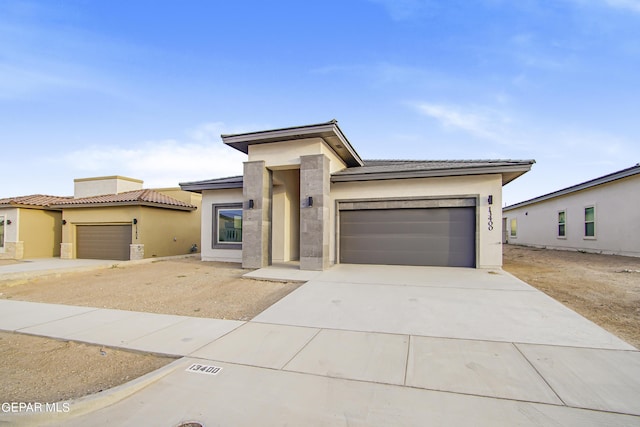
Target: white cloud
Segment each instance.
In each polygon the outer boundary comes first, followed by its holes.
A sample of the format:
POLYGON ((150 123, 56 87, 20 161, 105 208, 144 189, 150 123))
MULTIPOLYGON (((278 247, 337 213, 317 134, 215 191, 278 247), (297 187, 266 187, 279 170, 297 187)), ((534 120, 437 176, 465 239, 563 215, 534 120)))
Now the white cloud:
POLYGON ((611 8, 629 10, 633 12, 640 13, 640 0, 601 0, 597 1, 591 0, 570 0, 571 2, 586 6, 591 6, 595 5, 599 3, 611 8))
POLYGON ((463 108, 455 106, 426 103, 415 104, 417 111, 421 114, 432 118, 438 121, 444 128, 461 130, 477 138, 491 141, 503 144, 513 142, 509 136, 508 124, 512 121, 508 115, 498 111, 485 108, 463 108))
POLYGON ((183 182, 237 175, 241 175, 246 155, 221 143, 219 136, 224 127, 222 123, 205 123, 188 132, 184 141, 171 139, 155 141, 145 141, 131 148, 116 146, 92 146, 66 154, 60 160, 66 169, 71 171, 75 178, 105 175, 122 175, 144 180, 145 187, 174 187, 183 182))
MULTIPOLYGON (((461 131, 472 137, 506 147, 509 157, 515 156, 514 151, 522 156, 546 159, 565 159, 569 152, 575 164, 615 164, 624 162, 629 154, 637 151, 633 142, 625 137, 593 128, 583 128, 570 123, 539 122, 515 112, 507 113, 498 109, 486 107, 464 107, 423 102, 412 106, 421 114, 435 120, 446 130, 461 131)), ((485 149, 505 151, 505 148, 487 147, 485 149)))
POLYGON ((636 12, 640 12, 640 0, 604 0, 605 3, 610 6, 616 8, 627 9, 636 12))
POLYGON ((385 7, 385 8, 393 20, 398 21, 402 21, 415 18, 415 17, 424 15, 432 10, 434 6, 434 2, 431 0, 370 0, 371 2, 379 4, 385 7))

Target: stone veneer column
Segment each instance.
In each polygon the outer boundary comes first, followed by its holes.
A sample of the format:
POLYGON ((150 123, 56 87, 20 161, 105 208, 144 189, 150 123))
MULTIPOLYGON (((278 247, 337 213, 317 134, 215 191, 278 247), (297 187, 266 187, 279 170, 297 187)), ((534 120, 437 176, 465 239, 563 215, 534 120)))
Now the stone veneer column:
POLYGON ((329 195, 330 187, 330 160, 322 154, 301 156, 300 179, 300 270, 323 270, 329 267, 329 249, 330 227, 329 205, 330 201, 329 195), (309 206, 309 196, 313 199, 312 206, 309 206))
POLYGON ((24 241, 10 242, 5 242, 5 251, 1 259, 23 259, 24 255, 24 241))
POLYGON ((244 162, 243 189, 243 195, 244 201, 243 205, 242 244, 242 262, 243 268, 261 268, 270 265, 271 261, 271 172, 265 166, 265 161, 244 162), (249 200, 253 200, 253 208, 249 208, 249 200))
POLYGON ((73 259, 73 243, 61 243, 60 246, 60 258, 63 259, 73 259))
POLYGON ((144 244, 130 244, 130 260, 139 260, 144 259, 144 244))

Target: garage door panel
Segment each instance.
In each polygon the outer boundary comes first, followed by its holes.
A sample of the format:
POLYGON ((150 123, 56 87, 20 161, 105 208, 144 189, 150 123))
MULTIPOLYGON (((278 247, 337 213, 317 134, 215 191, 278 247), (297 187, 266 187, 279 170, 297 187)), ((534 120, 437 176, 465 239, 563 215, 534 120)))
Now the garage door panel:
POLYGON ((132 227, 131 225, 78 225, 76 228, 76 241, 77 247, 76 254, 77 258, 84 259, 130 260, 130 250, 132 227))
POLYGON ((450 208, 388 209, 340 211, 340 262, 347 263, 407 265, 460 266, 475 267, 475 208, 468 207, 450 208))
POLYGON ((447 253, 436 251, 431 251, 430 253, 411 251, 402 251, 390 256, 389 251, 348 251, 347 256, 353 260, 348 263, 361 264, 399 265, 424 265, 424 258, 430 259, 430 265, 447 266, 467 266, 465 265, 456 265, 447 253))
POLYGON ((341 232, 345 232, 351 234, 373 234, 406 235, 427 234, 436 236, 441 235, 445 236, 449 234, 448 228, 452 225, 449 221, 430 221, 426 222, 372 222, 361 224, 357 223, 341 225, 341 232), (371 233, 372 229, 376 232, 371 233))
POLYGON ((445 236, 427 236, 427 237, 412 235, 391 236, 381 235, 374 235, 365 237, 351 237, 343 238, 344 242, 344 246, 351 250, 361 251, 374 250, 377 246, 381 247, 383 251, 399 251, 403 252, 414 251, 425 251, 438 250, 450 246, 450 242, 445 236), (375 241, 375 247, 371 245, 375 241))

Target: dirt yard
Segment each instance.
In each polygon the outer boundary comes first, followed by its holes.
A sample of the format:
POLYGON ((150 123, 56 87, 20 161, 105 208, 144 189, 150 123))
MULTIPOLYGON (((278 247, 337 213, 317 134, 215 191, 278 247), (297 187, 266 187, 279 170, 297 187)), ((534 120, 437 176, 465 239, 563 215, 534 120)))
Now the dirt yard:
POLYGON ((174 359, 78 343, 17 334, 0 332, 0 402, 32 402, 49 403, 67 400, 103 391, 134 379, 168 364, 174 359))
POLYGON ((517 277, 549 295, 585 317, 623 339, 635 347, 640 349, 640 258, 540 249, 511 245, 503 245, 503 268, 517 277))
MULTIPOLYGON (((234 264, 202 262, 194 258, 187 258, 82 272, 59 274, 55 277, 0 281, 0 298, 17 300, 87 306, 221 319, 249 320, 298 287, 300 283, 286 283, 259 281, 240 278, 247 271, 234 264)), ((0 332, 0 402, 36 402, 45 403, 72 399, 105 390, 131 380, 171 362, 174 359, 66 341, 0 332)))
POLYGON ((56 277, 35 278, 27 280, 0 281, 0 298, 28 301, 74 305, 222 319, 249 320, 298 287, 300 283, 282 283, 242 279, 242 275, 251 270, 243 270, 238 264, 210 262, 203 262, 196 258, 161 260, 152 263, 138 264, 82 272, 61 274, 56 277))

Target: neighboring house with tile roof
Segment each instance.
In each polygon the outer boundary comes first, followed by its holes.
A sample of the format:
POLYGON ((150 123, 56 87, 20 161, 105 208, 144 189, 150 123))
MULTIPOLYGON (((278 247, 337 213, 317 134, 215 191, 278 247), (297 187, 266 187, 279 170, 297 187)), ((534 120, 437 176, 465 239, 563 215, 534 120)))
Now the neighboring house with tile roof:
POLYGON ((0 199, 0 259, 12 259, 54 257, 60 256, 61 229, 62 212, 57 209, 51 208, 50 204, 65 201, 69 198, 45 195, 28 195, 30 196, 13 197, 0 199))
POLYGON ((180 184, 182 189, 203 193, 202 232, 202 260, 242 262, 244 268, 259 268, 275 263, 298 261, 302 270, 323 270, 336 263, 348 263, 483 267, 499 267, 502 262, 500 221, 501 215, 502 186, 530 170, 534 160, 362 160, 334 120, 326 123, 222 136, 223 143, 248 155, 243 175, 180 184))
POLYGON ((28 196, 0 200, 0 218, 5 236, 4 253, 0 250, 0 256, 14 259, 59 256, 66 258, 84 258, 126 260, 185 254, 196 251, 200 246, 200 217, 201 195, 176 188, 154 189, 142 189, 143 181, 120 176, 74 179, 74 197, 28 196), (16 214, 3 213, 8 209, 22 209, 16 214), (48 247, 49 250, 36 252, 31 247, 48 247), (38 236, 40 240, 37 246, 30 242, 38 236), (36 217, 35 211, 42 212, 36 217))
POLYGON ((502 230, 504 243, 559 249, 631 256, 640 257, 640 164, 525 201, 503 208, 502 230))

